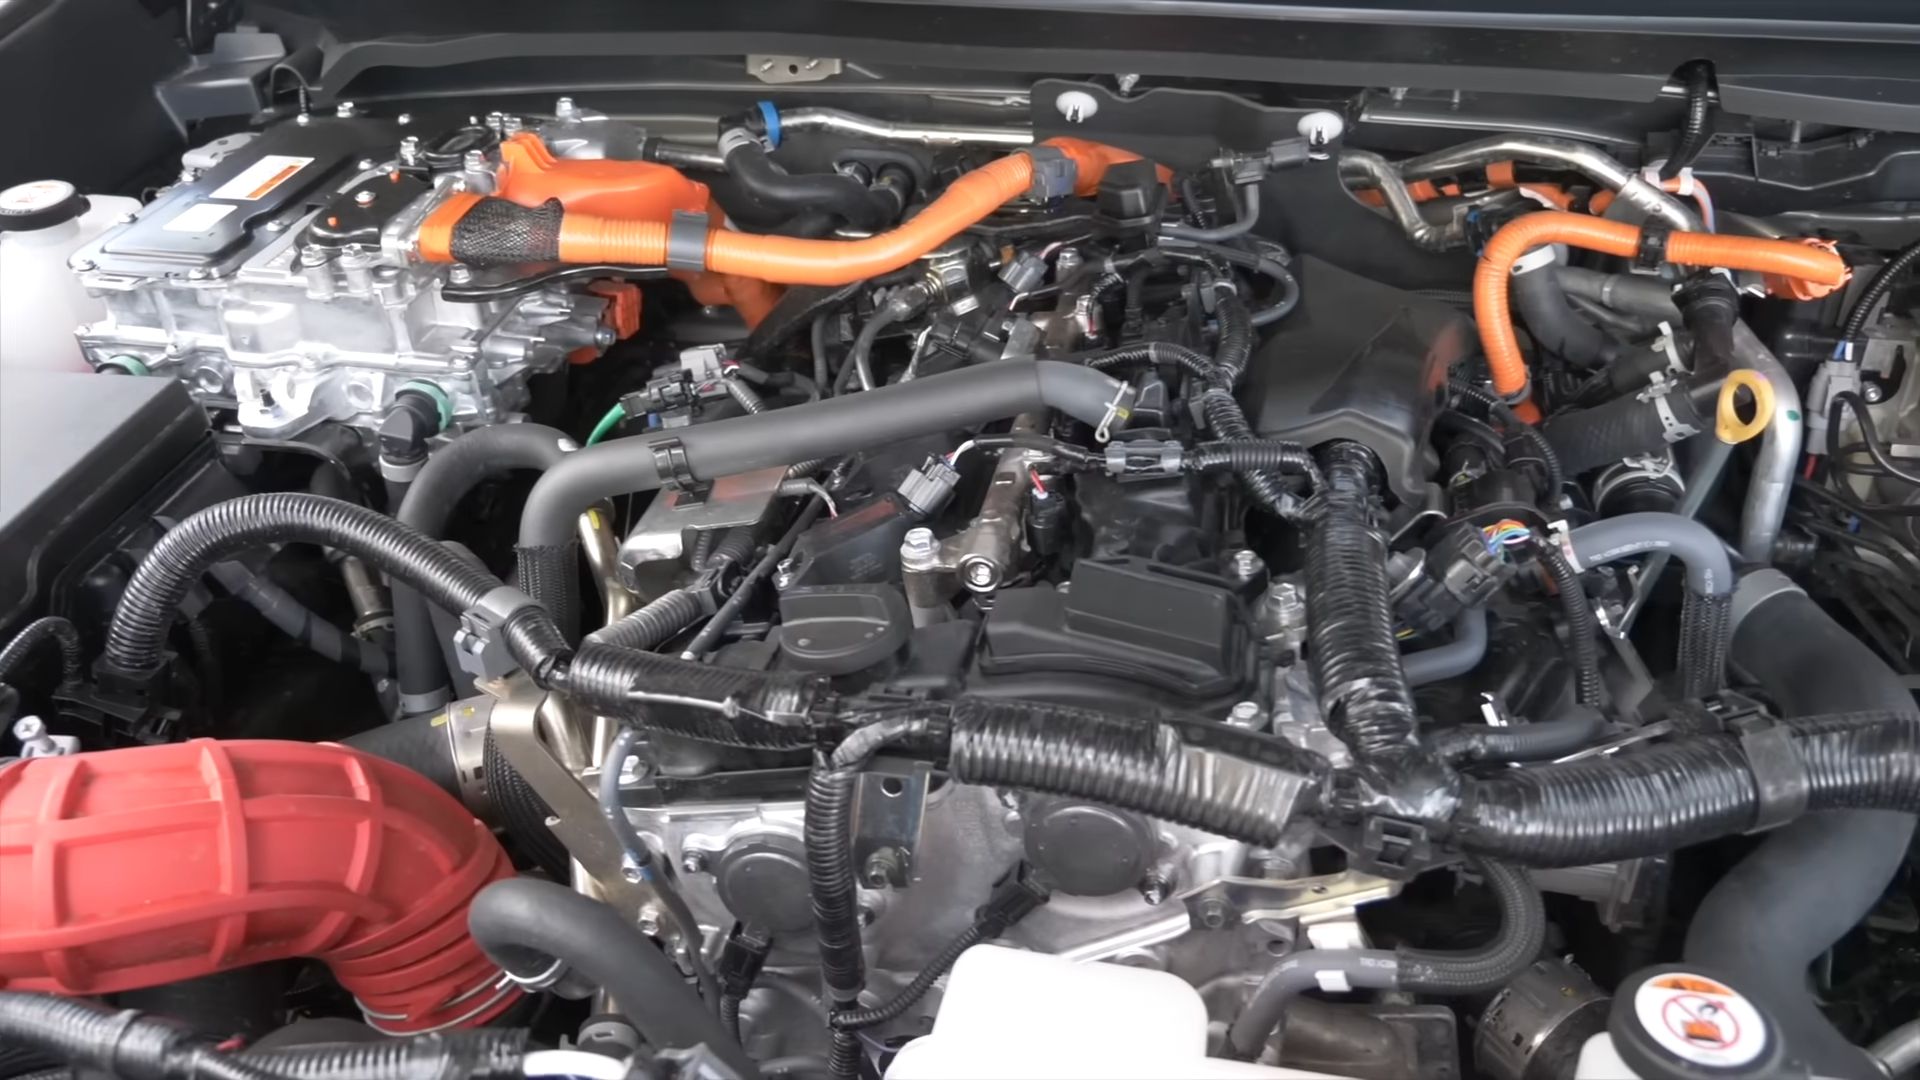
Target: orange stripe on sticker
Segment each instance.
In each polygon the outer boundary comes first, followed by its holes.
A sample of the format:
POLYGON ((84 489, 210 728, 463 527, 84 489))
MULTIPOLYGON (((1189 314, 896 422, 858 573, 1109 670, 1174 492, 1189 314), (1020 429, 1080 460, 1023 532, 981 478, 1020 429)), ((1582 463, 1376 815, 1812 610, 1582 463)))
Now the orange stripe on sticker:
POLYGON ((251 200, 262 198, 303 168, 303 165, 291 164, 284 167, 244 197, 251 200))

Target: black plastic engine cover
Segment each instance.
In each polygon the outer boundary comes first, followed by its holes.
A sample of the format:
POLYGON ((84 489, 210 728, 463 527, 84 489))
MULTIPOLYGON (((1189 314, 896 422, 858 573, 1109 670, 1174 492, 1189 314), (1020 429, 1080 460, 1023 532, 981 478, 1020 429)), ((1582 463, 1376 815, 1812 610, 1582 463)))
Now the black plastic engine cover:
POLYGON ((1382 462, 1388 484, 1403 501, 1423 503, 1425 485, 1440 464, 1429 440, 1434 418, 1443 403, 1449 367, 1469 356, 1476 345, 1471 321, 1450 306, 1346 272, 1317 258, 1303 257, 1293 265, 1303 290, 1299 308, 1279 323, 1251 365, 1241 398, 1259 435, 1316 446, 1333 440, 1353 440, 1371 448, 1382 462))
POLYGON ((1226 581, 1138 558, 1082 559, 1076 562, 1067 593, 1047 587, 1000 590, 985 621, 984 642, 976 658, 980 671, 988 676, 1067 672, 1116 678, 1163 690, 1190 701, 1234 693, 1246 680, 1255 647, 1238 598, 1226 581))

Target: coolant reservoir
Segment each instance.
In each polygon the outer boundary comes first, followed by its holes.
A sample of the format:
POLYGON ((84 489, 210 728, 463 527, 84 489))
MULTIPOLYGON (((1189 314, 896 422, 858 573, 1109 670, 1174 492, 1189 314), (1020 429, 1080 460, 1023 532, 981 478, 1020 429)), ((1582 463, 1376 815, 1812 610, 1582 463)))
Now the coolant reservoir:
POLYGON ((72 254, 139 209, 137 199, 118 196, 81 196, 72 185, 55 179, 23 183, 0 192, 0 368, 79 371, 92 370, 75 339, 75 327, 104 318, 104 304, 89 296, 67 263, 72 254))
POLYGON ((1193 1078, 1200 1080, 1339 1080, 1324 1074, 1207 1057, 1208 1015, 1199 993, 1177 975, 1104 963, 1082 963, 1056 956, 983 945, 967 950, 953 968, 930 1034, 903 1046, 886 1071, 886 1080, 958 1080, 981 1077, 1018 1077, 1042 1080, 1193 1078))

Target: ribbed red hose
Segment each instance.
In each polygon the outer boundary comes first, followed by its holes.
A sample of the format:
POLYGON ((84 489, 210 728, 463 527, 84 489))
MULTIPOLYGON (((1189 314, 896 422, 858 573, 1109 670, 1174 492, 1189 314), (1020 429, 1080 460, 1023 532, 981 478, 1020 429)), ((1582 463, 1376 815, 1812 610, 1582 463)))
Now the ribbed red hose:
POLYGON ((200 741, 30 760, 0 771, 0 987, 90 996, 163 984, 272 960, 306 956, 326 963, 375 1026, 397 1034, 479 1024, 504 1012, 519 997, 467 933, 466 908, 481 887, 514 871, 487 827, 426 779, 398 765, 334 745, 287 741, 200 741))

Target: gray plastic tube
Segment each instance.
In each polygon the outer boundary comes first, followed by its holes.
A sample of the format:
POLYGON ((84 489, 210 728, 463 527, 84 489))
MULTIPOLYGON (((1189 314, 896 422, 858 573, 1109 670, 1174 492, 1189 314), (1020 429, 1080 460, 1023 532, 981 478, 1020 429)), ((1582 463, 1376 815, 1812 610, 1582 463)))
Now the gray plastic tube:
POLYGON ((1783 523, 1804 438, 1804 422, 1801 397, 1789 372, 1743 321, 1737 321, 1733 328, 1734 361, 1738 367, 1753 370, 1766 377, 1774 392, 1773 418, 1762 435, 1742 513, 1739 547, 1742 557, 1750 562, 1769 563, 1783 523))
POLYGON ((1463 675, 1476 668, 1486 655, 1489 635, 1486 612, 1478 608, 1465 610, 1453 621, 1454 640, 1446 644, 1406 654, 1402 658, 1403 669, 1409 686, 1419 687, 1463 675))
POLYGON ((1677 514, 1649 512, 1622 515, 1600 520, 1572 531, 1569 536, 1575 556, 1583 568, 1647 553, 1670 553, 1685 565, 1689 590, 1708 596, 1730 595, 1734 584, 1729 554, 1716 534, 1701 523, 1677 514))
POLYGON ((961 428, 1051 407, 1096 426, 1131 406, 1131 391, 1120 381, 1083 366, 1059 362, 1006 361, 977 366, 862 393, 685 428, 652 439, 628 438, 579 450, 548 470, 530 492, 521 520, 520 544, 523 548, 574 543, 575 516, 602 497, 655 489, 662 484, 661 467, 676 462, 691 479, 703 480, 856 451, 931 432, 961 428))

